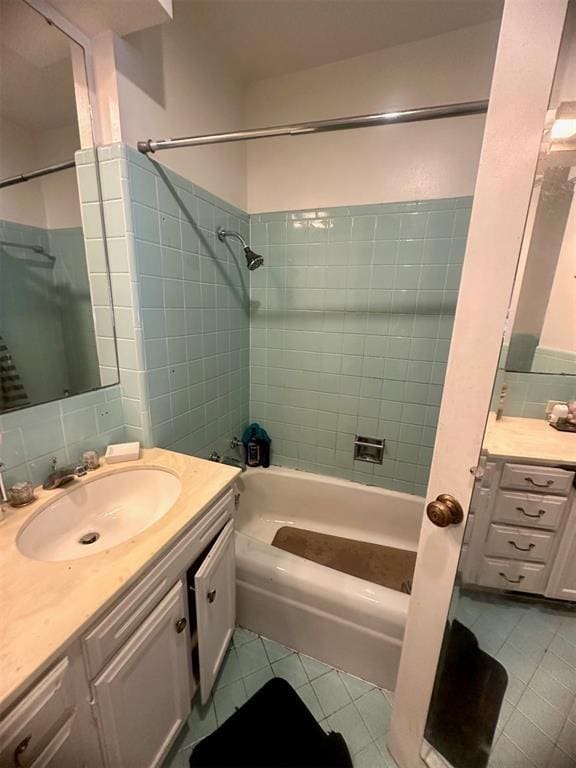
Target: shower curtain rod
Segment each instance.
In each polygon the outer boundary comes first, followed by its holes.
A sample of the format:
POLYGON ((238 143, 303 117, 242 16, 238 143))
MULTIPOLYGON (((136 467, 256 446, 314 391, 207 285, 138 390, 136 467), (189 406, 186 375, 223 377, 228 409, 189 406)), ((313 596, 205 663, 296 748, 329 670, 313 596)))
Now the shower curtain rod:
POLYGON ((256 139, 318 133, 437 119, 486 113, 489 101, 483 100, 389 112, 354 116, 311 122, 215 134, 203 135, 174 139, 166 139, 139 141, 137 145, 139 151, 144 154, 153 153, 159 150, 183 147, 206 145, 256 139))
POLYGON ((69 160, 26 173, 0 180, 0 189, 6 187, 25 182, 29 180, 54 173, 74 167, 76 165, 74 160, 69 160))

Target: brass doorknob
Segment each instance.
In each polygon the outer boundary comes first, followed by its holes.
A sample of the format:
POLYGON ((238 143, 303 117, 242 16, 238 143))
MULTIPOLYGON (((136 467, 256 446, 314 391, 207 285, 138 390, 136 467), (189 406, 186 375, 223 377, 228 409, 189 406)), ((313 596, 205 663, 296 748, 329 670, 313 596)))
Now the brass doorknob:
POLYGON ((446 527, 452 524, 454 525, 462 522, 464 516, 462 507, 458 501, 452 496, 448 494, 440 494, 436 500, 429 503, 426 509, 429 520, 435 525, 439 527, 446 527))

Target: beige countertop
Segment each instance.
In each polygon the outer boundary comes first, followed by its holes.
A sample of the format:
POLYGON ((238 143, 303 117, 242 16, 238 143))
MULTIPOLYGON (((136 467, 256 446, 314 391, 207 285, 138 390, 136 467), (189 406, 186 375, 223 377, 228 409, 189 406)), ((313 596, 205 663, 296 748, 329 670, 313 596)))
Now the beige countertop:
POLYGON ((487 452, 494 457, 508 457, 519 460, 551 462, 561 464, 576 464, 576 433, 567 433, 559 431, 550 426, 546 420, 503 416, 502 420, 496 421, 494 413, 490 413, 482 450, 487 452))
POLYGON ((38 501, 20 510, 5 506, 5 518, 0 525, 0 708, 5 707, 18 696, 40 671, 47 667, 68 644, 82 633, 101 611, 112 604, 122 591, 137 579, 160 553, 175 541, 192 520, 204 511, 241 472, 236 468, 156 448, 142 451, 142 458, 134 462, 106 465, 59 491, 37 490, 38 501), (119 545, 84 558, 69 561, 47 562, 29 559, 20 553, 16 545, 16 537, 20 528, 48 502, 71 490, 80 483, 90 482, 105 474, 120 472, 143 466, 160 468, 177 475, 183 484, 179 499, 164 516, 149 528, 119 545))

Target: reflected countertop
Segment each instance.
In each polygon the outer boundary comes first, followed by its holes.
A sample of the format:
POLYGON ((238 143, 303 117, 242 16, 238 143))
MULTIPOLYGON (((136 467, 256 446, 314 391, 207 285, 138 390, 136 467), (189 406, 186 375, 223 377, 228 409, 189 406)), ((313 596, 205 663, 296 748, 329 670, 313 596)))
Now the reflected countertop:
POLYGON ((576 464, 576 433, 561 432, 551 427, 545 419, 533 419, 517 417, 504 417, 496 422, 495 415, 492 411, 489 417, 483 445, 483 449, 492 457, 509 458, 516 460, 537 461, 562 464, 576 464))

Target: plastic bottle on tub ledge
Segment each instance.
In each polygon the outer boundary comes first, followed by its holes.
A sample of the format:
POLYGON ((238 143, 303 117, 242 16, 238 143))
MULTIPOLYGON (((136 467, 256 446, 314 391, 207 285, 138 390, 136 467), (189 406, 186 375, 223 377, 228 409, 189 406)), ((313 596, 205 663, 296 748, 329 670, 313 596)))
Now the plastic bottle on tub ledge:
POLYGON ((270 451, 271 439, 265 430, 257 423, 252 423, 246 429, 243 434, 242 439, 245 449, 247 466, 252 467, 260 466, 265 467, 269 467, 270 463, 270 451))

